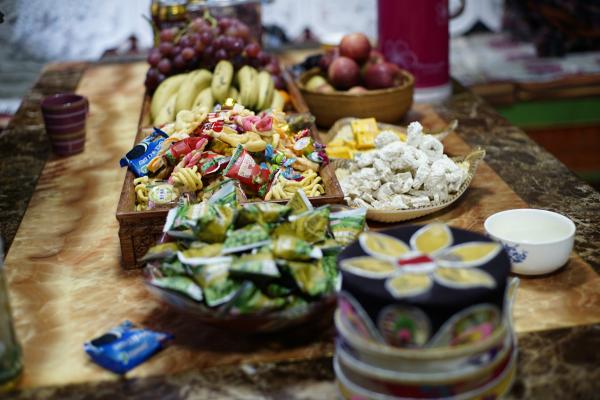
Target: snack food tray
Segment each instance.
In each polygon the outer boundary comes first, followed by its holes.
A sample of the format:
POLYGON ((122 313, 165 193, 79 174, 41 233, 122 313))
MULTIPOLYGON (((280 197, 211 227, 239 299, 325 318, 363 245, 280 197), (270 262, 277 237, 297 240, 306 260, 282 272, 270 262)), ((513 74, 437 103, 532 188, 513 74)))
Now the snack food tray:
MULTIPOLYGON (((139 260, 146 252, 149 247, 155 244, 162 232, 168 208, 160 208, 143 211, 135 211, 135 193, 133 181, 136 177, 129 169, 126 173, 116 213, 116 217, 119 222, 119 235, 122 258, 122 267, 126 269, 141 268, 142 264, 139 260)), ((313 205, 332 204, 338 204, 343 203, 343 193, 336 178, 333 165, 330 164, 321 168, 319 173, 322 178, 325 191, 323 195, 309 198, 313 205)), ((134 145, 144 138, 150 131, 151 126, 150 119, 150 109, 151 97, 145 93, 138 125, 137 135, 132 145, 134 145)), ((297 87, 288 74, 283 73, 293 110, 299 113, 309 112, 308 108, 297 87)), ((315 140, 320 141, 317 130, 313 123, 311 127, 311 132, 315 140)), ((272 202, 284 203, 288 200, 272 200, 272 202)))

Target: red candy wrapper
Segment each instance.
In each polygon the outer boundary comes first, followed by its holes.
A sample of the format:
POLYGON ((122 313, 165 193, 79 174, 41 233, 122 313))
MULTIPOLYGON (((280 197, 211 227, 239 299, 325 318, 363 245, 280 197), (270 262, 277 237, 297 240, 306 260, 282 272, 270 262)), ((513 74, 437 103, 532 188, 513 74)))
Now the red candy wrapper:
POLYGON ((169 165, 173 165, 177 164, 178 160, 183 157, 190 153, 194 150, 203 148, 208 142, 208 138, 204 135, 197 137, 189 137, 180 141, 173 143, 165 153, 164 155, 169 165))
POLYGON ((271 171, 267 168, 262 168, 257 164, 252 156, 240 145, 238 145, 229 162, 224 171, 225 176, 231 178, 236 179, 243 185, 245 190, 257 194, 262 197, 267 193, 270 185, 272 176, 271 171))

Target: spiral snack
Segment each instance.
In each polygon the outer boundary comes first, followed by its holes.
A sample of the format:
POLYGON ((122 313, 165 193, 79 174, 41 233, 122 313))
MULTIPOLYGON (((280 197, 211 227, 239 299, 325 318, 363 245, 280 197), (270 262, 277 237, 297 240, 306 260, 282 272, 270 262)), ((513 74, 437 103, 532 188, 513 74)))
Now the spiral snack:
POLYGON ((190 168, 180 168, 174 171, 170 179, 173 185, 182 189, 182 191, 194 192, 202 188, 203 184, 201 175, 198 171, 198 166, 194 166, 190 168))

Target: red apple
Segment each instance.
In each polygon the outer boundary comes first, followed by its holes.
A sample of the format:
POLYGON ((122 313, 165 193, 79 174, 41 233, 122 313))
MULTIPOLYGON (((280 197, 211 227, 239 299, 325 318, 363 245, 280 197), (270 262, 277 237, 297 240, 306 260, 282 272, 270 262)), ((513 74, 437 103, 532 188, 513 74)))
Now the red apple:
POLYGON ((333 60, 340 56, 339 48, 338 47, 334 47, 329 49, 322 55, 320 62, 319 60, 319 66, 322 71, 328 71, 329 66, 333 60))
POLYGON ((357 85, 360 80, 360 70, 358 64, 353 60, 347 57, 340 56, 331 63, 328 69, 328 77, 330 82, 336 89, 345 90, 357 85))
POLYGON ((386 61, 384 55, 379 51, 375 49, 371 49, 370 54, 369 52, 368 62, 373 64, 377 64, 382 63, 386 61))
POLYGON ((367 60, 369 56, 371 49, 371 45, 366 35, 362 33, 353 33, 344 36, 340 43, 340 54, 343 56, 348 57, 361 64, 367 60))
POLYGON ((388 63, 383 63, 379 64, 372 64, 368 66, 364 74, 364 78, 367 89, 379 89, 388 88, 394 86, 394 80, 396 73, 395 69, 388 63))

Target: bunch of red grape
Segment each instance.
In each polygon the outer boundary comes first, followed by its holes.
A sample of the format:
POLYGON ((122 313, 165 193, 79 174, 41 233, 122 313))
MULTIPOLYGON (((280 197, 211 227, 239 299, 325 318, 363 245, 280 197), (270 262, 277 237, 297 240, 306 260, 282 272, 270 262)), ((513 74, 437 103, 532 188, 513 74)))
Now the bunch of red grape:
POLYGON ((262 50, 260 45, 250 38, 248 26, 234 18, 224 17, 215 19, 209 16, 195 18, 186 26, 182 28, 165 28, 160 31, 158 46, 151 49, 148 55, 147 60, 150 66, 146 76, 145 85, 149 92, 153 92, 166 77, 180 73, 200 68, 212 70, 218 61, 225 59, 230 60, 237 70, 244 65, 249 65, 270 72, 278 89, 284 89, 285 85, 279 64, 275 57, 262 50))

